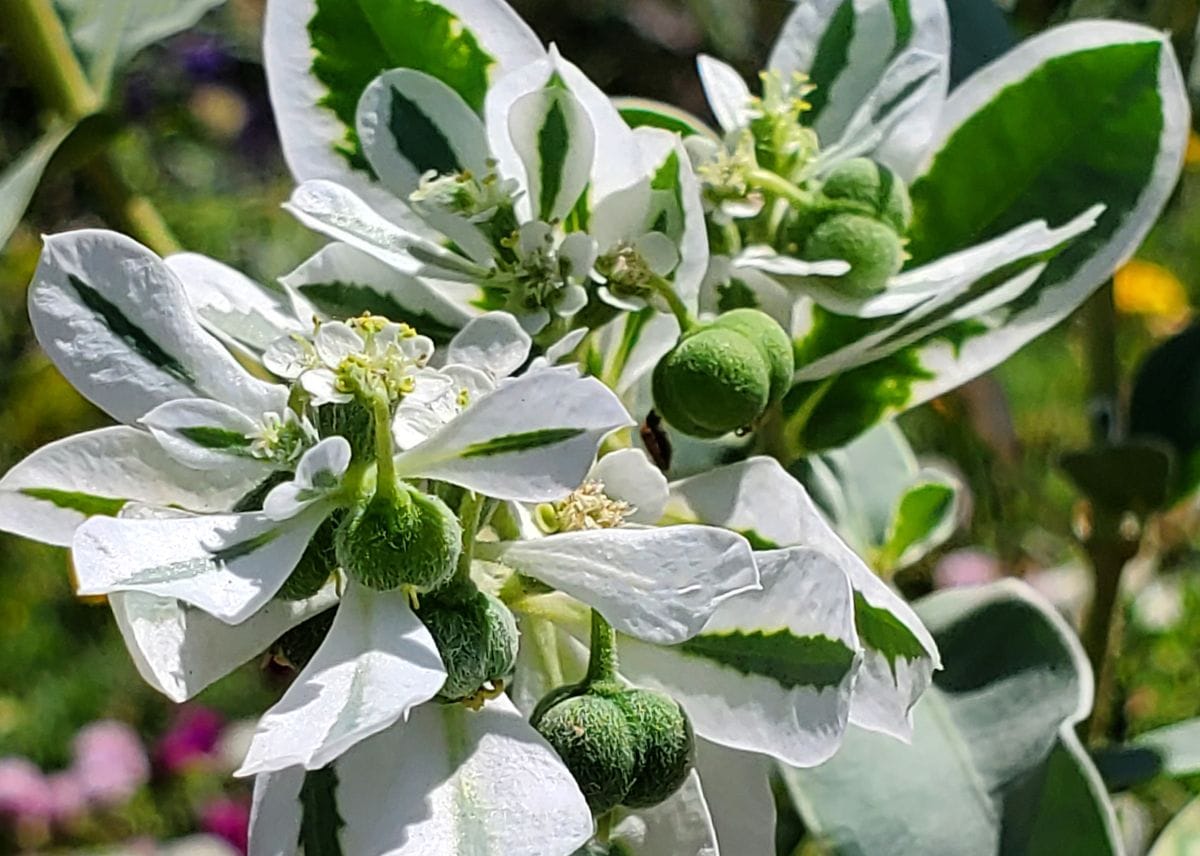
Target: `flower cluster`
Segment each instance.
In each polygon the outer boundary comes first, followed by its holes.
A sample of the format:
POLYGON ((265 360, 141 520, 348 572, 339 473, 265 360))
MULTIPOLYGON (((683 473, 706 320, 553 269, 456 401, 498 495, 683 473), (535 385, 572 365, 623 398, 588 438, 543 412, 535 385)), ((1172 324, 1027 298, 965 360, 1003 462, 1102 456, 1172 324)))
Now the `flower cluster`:
MULTIPOLYGON (((285 153, 299 182, 286 207, 331 242, 273 287, 263 287, 214 261, 186 253, 163 260, 127 238, 91 229, 48 237, 29 297, 37 339, 65 377, 122 425, 67 438, 37 452, 0 479, 0 527, 71 549, 79 594, 106 596, 143 678, 180 702, 264 651, 297 675, 259 722, 239 773, 256 776, 251 852, 574 854, 580 847, 642 854, 764 851, 775 811, 768 787, 773 765, 813 766, 833 756, 850 724, 907 739, 911 710, 940 664, 934 641, 907 604, 840 538, 794 473, 818 472, 807 453, 851 439, 888 415, 982 371, 1081 301, 1133 242, 1160 201, 1182 138, 1168 121, 1151 141, 1136 196, 1054 197, 1054 228, 1032 202, 983 213, 962 241, 934 225, 940 167, 954 159, 971 102, 984 120, 1001 90, 978 82, 947 102, 948 45, 942 4, 894 26, 883 66, 810 69, 821 37, 847 38, 828 13, 805 3, 792 16, 757 96, 728 65, 702 57, 699 69, 721 132, 662 104, 611 101, 580 70, 538 40, 501 0, 396 3, 347 24, 318 2, 269 2, 264 54, 285 153), (339 73, 360 48, 347 33, 370 31, 396 48, 372 78, 339 73), (752 817, 731 824, 725 807, 750 796, 752 817)), ((871 553, 881 571, 912 560, 932 531, 895 534, 871 553)), ((1133 27, 1108 41, 1163 45, 1161 37, 1133 27)), ((1045 44, 1032 46, 1010 75, 1047 59, 1045 44)), ((1100 37, 1075 29, 1063 56, 1100 37)), ((1159 92, 1166 111, 1180 93, 1159 92)))

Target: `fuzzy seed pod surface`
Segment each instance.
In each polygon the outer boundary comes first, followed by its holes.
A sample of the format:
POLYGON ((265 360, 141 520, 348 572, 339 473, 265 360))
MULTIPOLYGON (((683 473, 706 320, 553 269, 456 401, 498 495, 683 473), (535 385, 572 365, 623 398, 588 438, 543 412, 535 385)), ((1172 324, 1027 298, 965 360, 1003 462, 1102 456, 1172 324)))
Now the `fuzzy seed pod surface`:
POLYGON ((419 592, 427 592, 444 583, 454 572, 462 546, 462 532, 457 518, 442 501, 399 484, 393 498, 377 494, 347 515, 337 530, 335 542, 337 560, 345 571, 365 586, 385 592, 406 585, 419 592))
POLYGON ((515 665, 519 638, 514 616, 498 598, 477 590, 468 598, 442 601, 435 598, 425 599, 417 613, 435 640, 447 672, 447 678, 438 696, 441 701, 458 701, 474 695, 487 683, 492 683, 509 675, 515 665))
POLYGON ((912 221, 912 204, 906 184, 888 168, 867 158, 854 158, 839 164, 826 178, 821 191, 827 199, 854 204, 863 212, 882 220, 902 235, 906 233, 912 221))
POLYGON ((888 225, 864 215, 854 214, 837 214, 825 220, 812 231, 804 245, 803 258, 814 261, 838 259, 850 263, 851 269, 846 274, 829 280, 831 286, 851 297, 866 298, 882 292, 886 287, 888 280, 901 269, 904 259, 903 245, 897 233, 888 225))
POLYGON ((556 751, 575 779, 593 812, 599 815, 619 805, 634 782, 636 774, 634 739, 623 709, 612 700, 595 695, 586 694, 566 699, 548 710, 535 727, 556 751))
POLYGON ((790 388, 795 369, 793 345, 788 335, 776 321, 764 312, 749 308, 739 308, 722 314, 713 322, 713 326, 738 332, 755 344, 759 349, 768 366, 770 382, 770 402, 779 401, 790 388))

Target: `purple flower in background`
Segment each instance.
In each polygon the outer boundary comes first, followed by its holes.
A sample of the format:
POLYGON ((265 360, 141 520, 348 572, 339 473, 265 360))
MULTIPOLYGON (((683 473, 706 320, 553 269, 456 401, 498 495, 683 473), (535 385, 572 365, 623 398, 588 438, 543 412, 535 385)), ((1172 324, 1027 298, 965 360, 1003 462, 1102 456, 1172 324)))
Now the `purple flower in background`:
POLYGON ((53 816, 54 805, 50 784, 40 769, 26 759, 14 757, 0 758, 0 815, 22 822, 28 820, 49 821, 53 816))
POLYGON ((241 853, 246 854, 248 847, 248 832, 250 816, 250 807, 247 801, 221 797, 210 802, 203 808, 200 818, 200 826, 203 831, 220 838, 227 842, 241 853))
POLYGON ((115 805, 124 802, 149 780, 150 772, 149 760, 138 736, 128 725, 114 721, 97 721, 83 728, 77 735, 74 742, 74 763, 71 770, 80 783, 88 801, 100 805, 115 805))
POLYGON ((186 74, 194 80, 208 82, 217 79, 232 64, 232 59, 219 38, 212 34, 186 34, 175 42, 173 49, 180 61, 186 74))
POLYGON ((156 760, 162 769, 173 775, 195 766, 208 764, 216 753, 225 722, 222 716, 213 710, 202 707, 189 707, 181 710, 168 731, 160 740, 155 751, 156 760))

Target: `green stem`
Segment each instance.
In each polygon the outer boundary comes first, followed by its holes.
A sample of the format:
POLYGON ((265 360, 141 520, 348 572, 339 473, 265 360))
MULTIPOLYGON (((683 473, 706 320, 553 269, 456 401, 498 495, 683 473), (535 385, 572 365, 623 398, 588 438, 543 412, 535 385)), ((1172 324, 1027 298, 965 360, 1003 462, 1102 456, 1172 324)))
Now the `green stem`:
POLYGON ((120 178, 117 167, 108 153, 102 153, 88 162, 83 168, 83 173, 106 210, 107 216, 117 228, 135 238, 160 256, 166 256, 179 252, 182 248, 157 209, 148 198, 135 192, 120 178))
POLYGON ((795 206, 804 208, 811 207, 814 201, 813 195, 803 190, 793 183, 774 173, 761 168, 750 171, 747 177, 748 185, 787 200, 795 206))
POLYGON ((372 401, 376 456, 376 464, 378 469, 376 489, 377 495, 387 498, 395 497, 397 489, 395 465, 393 458, 393 444, 391 432, 391 416, 390 407, 385 397, 377 394, 372 401))
POLYGON ((86 76, 51 0, 10 0, 4 5, 5 19, 5 40, 20 66, 25 69, 30 83, 36 88, 46 105, 66 119, 77 121, 99 109, 101 104, 86 76))
POLYGON ((594 608, 591 613, 591 633, 589 661, 584 683, 588 685, 615 680, 618 664, 616 634, 612 627, 594 608))
POLYGON ((459 510, 459 520, 462 531, 462 548, 455 573, 448 586, 462 590, 475 590, 475 585, 471 577, 471 571, 475 550, 475 544, 485 500, 484 496, 468 490, 463 497, 459 510))
POLYGON ((664 298, 678 322, 682 332, 686 332, 695 327, 697 323, 679 297, 675 292, 671 283, 662 277, 655 276, 651 283, 656 292, 664 298))

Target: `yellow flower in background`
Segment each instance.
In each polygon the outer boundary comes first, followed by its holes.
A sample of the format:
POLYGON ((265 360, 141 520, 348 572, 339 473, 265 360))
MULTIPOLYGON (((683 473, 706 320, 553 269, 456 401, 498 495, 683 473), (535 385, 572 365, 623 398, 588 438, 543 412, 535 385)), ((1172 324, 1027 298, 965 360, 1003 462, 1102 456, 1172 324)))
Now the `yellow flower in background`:
POLYGON ((1185 288, 1176 276, 1168 269, 1155 263, 1137 259, 1133 259, 1117 271, 1114 278, 1114 299, 1117 310, 1123 314, 1146 316, 1152 320, 1173 326, 1183 321, 1190 315, 1191 311, 1185 288))

